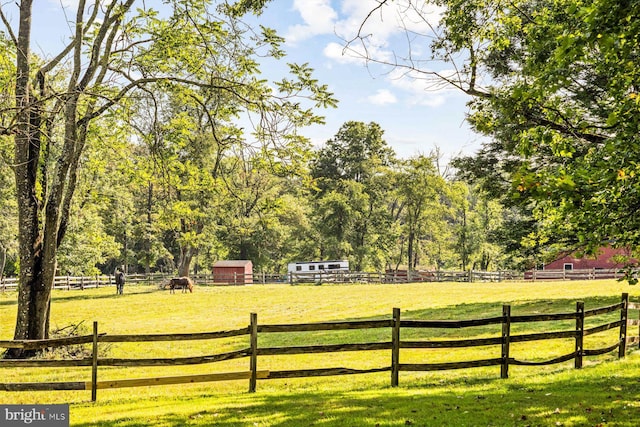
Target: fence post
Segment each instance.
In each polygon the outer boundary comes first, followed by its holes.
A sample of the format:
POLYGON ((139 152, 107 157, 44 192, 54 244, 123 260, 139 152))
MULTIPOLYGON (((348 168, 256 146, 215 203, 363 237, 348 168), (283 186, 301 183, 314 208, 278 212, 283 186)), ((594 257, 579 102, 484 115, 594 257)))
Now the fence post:
POLYGON ((391 372, 391 387, 397 387, 399 382, 399 365, 400 343, 400 308, 393 308, 392 333, 392 349, 391 372))
POLYGON ((92 378, 91 383, 92 401, 96 402, 97 398, 97 384, 98 352, 98 322, 94 320, 93 325, 93 335, 92 358, 92 378))
POLYGON ((622 302, 621 314, 620 321, 621 319, 620 330, 620 341, 619 349, 618 358, 624 358, 626 354, 627 326, 629 298, 628 293, 622 293, 622 302))
POLYGON ((257 377, 257 354, 258 336, 257 313, 250 313, 250 326, 249 330, 250 334, 250 381, 249 392, 252 393, 256 391, 257 377))
POLYGON ((584 302, 578 301, 576 305, 576 310, 577 314, 576 321, 576 330, 575 353, 575 368, 578 369, 582 368, 583 360, 583 352, 584 330, 584 302))
POLYGON ((636 331, 638 334, 638 342, 637 344, 640 349, 640 310, 638 313, 638 325, 639 325, 636 331))
POLYGON ((505 379, 508 378, 509 365, 510 349, 510 325, 511 309, 510 305, 503 305, 502 314, 502 351, 501 378, 505 379))

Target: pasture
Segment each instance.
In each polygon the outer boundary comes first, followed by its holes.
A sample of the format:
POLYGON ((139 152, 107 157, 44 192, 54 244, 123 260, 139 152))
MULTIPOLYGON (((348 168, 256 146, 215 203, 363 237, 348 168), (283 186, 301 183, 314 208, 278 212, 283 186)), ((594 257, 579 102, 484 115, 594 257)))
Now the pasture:
MULTIPOLYGON (((634 426, 640 424, 640 386, 636 380, 640 367, 640 354, 632 351, 620 362, 611 354, 585 360, 585 368, 575 371, 571 362, 545 367, 511 367, 509 379, 500 379, 499 367, 420 373, 400 373, 400 387, 390 388, 388 372, 362 375, 259 381, 256 393, 247 393, 247 380, 197 384, 101 390, 98 402, 90 402, 90 392, 0 392, 0 403, 71 403, 71 424, 75 426, 217 425, 222 426, 442 426, 583 425, 634 426)), ((247 327, 250 313, 257 313, 260 324, 299 323, 390 318, 393 306, 401 308, 404 319, 467 319, 500 315, 502 304, 511 304, 513 315, 573 311, 577 300, 583 300, 587 309, 617 303, 622 292, 629 292, 632 301, 640 301, 640 289, 612 280, 599 281, 484 283, 432 283, 389 285, 334 285, 312 286, 262 285, 239 287, 196 287, 193 294, 171 293, 149 286, 126 286, 124 295, 115 295, 115 287, 75 291, 54 291, 51 318, 52 329, 83 323, 88 331, 95 320, 105 334, 142 334, 219 331, 247 327)), ((182 341, 166 343, 120 343, 107 349, 108 357, 174 357, 225 352, 246 346, 246 338, 238 337, 215 342, 215 350, 211 341, 182 341)), ((342 366, 365 368, 388 364, 389 351, 273 356, 260 361, 259 369, 317 368, 342 366)), ((136 378, 248 370, 246 359, 208 365, 134 368, 105 368, 100 375, 105 379, 136 378)), ((303 345, 344 341, 365 342, 375 339, 373 330, 261 335, 260 346, 303 345)), ((90 377, 90 368, 3 368, 0 372, 3 382, 85 380, 90 377)), ((405 363, 418 363, 428 354, 429 360, 467 360, 485 357, 496 349, 473 348, 442 351, 421 349, 402 354, 405 363)), ((552 356, 573 344, 569 339, 515 344, 513 350, 534 359, 552 356)), ((0 340, 12 339, 16 308, 16 292, 0 293, 0 340)), ((442 337, 482 337, 490 333, 483 328, 471 331, 451 331, 442 337)), ((594 340, 612 340, 614 333, 594 340)))

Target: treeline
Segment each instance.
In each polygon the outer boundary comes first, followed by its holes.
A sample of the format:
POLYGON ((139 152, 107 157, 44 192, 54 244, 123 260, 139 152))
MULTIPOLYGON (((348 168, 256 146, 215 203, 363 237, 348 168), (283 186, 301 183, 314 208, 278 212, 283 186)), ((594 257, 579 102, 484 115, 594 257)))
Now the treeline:
MULTIPOLYGON (((215 259, 252 259, 255 271, 286 272, 286 263, 297 260, 328 259, 350 259, 352 270, 369 271, 402 268, 422 268, 491 270, 520 267, 526 259, 505 253, 501 230, 509 220, 510 212, 486 197, 474 187, 456 179, 448 167, 443 167, 438 153, 399 160, 384 139, 383 131, 377 123, 346 122, 322 148, 315 150, 302 143, 284 153, 218 141, 197 128, 197 107, 186 104, 171 106, 162 125, 147 130, 141 123, 129 128, 101 129, 101 144, 91 144, 83 161, 66 235, 58 254, 58 274, 89 275, 113 272, 114 267, 125 264, 129 272, 207 272, 215 259)), ((16 213, 10 169, 4 168, 1 178, 3 213, 0 228, 5 275, 16 274, 16 213)))

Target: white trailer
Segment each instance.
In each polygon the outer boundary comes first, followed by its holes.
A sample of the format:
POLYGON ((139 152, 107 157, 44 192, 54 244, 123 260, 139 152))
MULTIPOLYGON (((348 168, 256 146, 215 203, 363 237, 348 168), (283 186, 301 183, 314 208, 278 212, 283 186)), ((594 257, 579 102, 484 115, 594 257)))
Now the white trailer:
POLYGON ((349 271, 349 260, 328 260, 326 261, 295 262, 288 264, 288 273, 305 273, 326 272, 349 271))

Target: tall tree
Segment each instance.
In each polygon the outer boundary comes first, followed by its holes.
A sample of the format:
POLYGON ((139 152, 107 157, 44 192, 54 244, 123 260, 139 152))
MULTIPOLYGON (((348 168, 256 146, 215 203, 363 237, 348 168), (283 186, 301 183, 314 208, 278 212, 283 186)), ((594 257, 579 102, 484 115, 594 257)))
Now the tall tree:
MULTIPOLYGON (((284 80, 273 89, 255 76, 258 71, 255 61, 247 61, 241 77, 220 75, 215 59, 219 53, 217 41, 240 36, 238 13, 260 6, 246 1, 227 8, 224 4, 215 8, 216 16, 209 12, 216 6, 207 0, 194 0, 164 3, 165 11, 161 14, 144 3, 133 0, 101 1, 79 0, 73 22, 73 34, 60 52, 41 62, 31 55, 31 36, 32 0, 25 0, 18 3, 19 20, 15 32, 5 12, 10 6, 0 6, 2 21, 14 45, 15 65, 13 92, 4 86, 4 96, 15 96, 14 108, 2 110, 3 133, 13 134, 15 150, 14 166, 19 214, 19 239, 20 279, 15 339, 39 339, 47 337, 51 290, 56 269, 56 254, 67 230, 71 205, 76 187, 80 160, 87 144, 92 142, 91 124, 107 114, 114 113, 116 105, 126 107, 133 94, 146 94, 145 89, 149 84, 166 84, 217 90, 235 98, 244 110, 253 111, 266 120, 273 112, 278 118, 286 116, 296 125, 321 121, 311 110, 318 105, 334 105, 331 95, 311 77, 307 66, 292 67, 293 78, 284 80), (308 97, 310 105, 292 101, 291 97, 308 97)), ((262 38, 277 51, 275 44, 279 41, 270 30, 264 29, 262 38)), ((9 351, 9 356, 25 355, 24 351, 9 351)))
MULTIPOLYGON (((11 171, 5 162, 5 157, 3 154, 0 160, 0 208, 3 214, 0 220, 0 279, 4 278, 5 274, 5 267, 10 266, 12 272, 17 252, 17 206, 15 196, 15 187, 11 171), (14 262, 6 263, 13 257, 14 262)), ((1 136, 0 139, 5 139, 1 136)))
POLYGON ((297 227, 304 226, 295 222, 305 221, 306 208, 302 203, 304 199, 296 200, 296 192, 287 193, 291 189, 288 183, 293 177, 277 175, 277 161, 270 152, 262 151, 246 150, 225 162, 224 187, 224 196, 219 205, 225 213, 218 216, 217 227, 217 235, 227 248, 229 256, 236 259, 251 259, 256 269, 275 271, 287 261, 293 249, 286 247, 302 236, 302 241, 295 242, 293 247, 304 248, 304 236, 297 233, 306 231, 297 227))
POLYGON ((131 207, 133 203, 133 195, 131 189, 132 178, 134 174, 132 148, 129 138, 130 127, 115 114, 111 114, 90 125, 90 134, 95 135, 86 146, 78 164, 78 176, 75 193, 71 205, 67 232, 60 246, 57 259, 59 273, 77 275, 90 275, 97 274, 101 271, 111 274, 116 266, 129 264, 126 255, 127 239, 131 231, 133 211, 131 207))
MULTIPOLYGON (((8 126, 7 118, 0 114, 0 120, 6 120, 0 122, 0 208, 4 214, 0 220, 0 278, 4 276, 8 258, 17 258, 17 207, 15 189, 15 181, 12 168, 13 160, 13 141, 11 137, 1 130, 8 126)), ((10 62, 9 58, 15 57, 15 47, 4 34, 0 34, 0 58, 7 58, 0 62, 0 86, 8 88, 14 87, 13 78, 15 71, 15 65, 10 62)), ((12 96, 3 96, 0 100, 0 112, 13 107, 12 96)), ((18 265, 15 261, 11 265, 18 265)))
POLYGON ((370 266, 378 268, 383 267, 384 259, 377 251, 391 220, 387 207, 389 196, 391 192, 390 170, 396 163, 395 154, 383 138, 383 131, 377 123, 366 123, 350 121, 343 124, 335 136, 320 149, 311 163, 311 175, 318 189, 317 198, 318 208, 316 221, 321 232, 323 249, 321 255, 342 258, 347 257, 352 260, 354 269, 360 270, 370 266))
MULTIPOLYGON (((454 86, 471 96, 470 121, 474 128, 492 138, 479 154, 483 161, 492 162, 509 182, 509 192, 513 197, 532 202, 539 226, 531 230, 539 234, 536 240, 560 239, 567 245, 593 251, 607 241, 617 246, 640 247, 638 216, 634 214, 640 204, 637 191, 638 170, 639 72, 637 65, 640 28, 636 18, 640 12, 640 4, 634 1, 520 0, 505 2, 494 0, 439 0, 424 2, 410 0, 399 16, 415 21, 417 16, 433 25, 435 15, 427 16, 423 5, 428 4, 442 7, 439 22, 426 32, 412 32, 408 40, 431 48, 432 57, 416 58, 413 53, 423 50, 413 49, 393 55, 398 61, 388 65, 406 67, 413 75, 431 79, 434 84, 454 86), (433 66, 433 59, 456 65, 444 72, 433 66)), ((394 7, 392 1, 382 0, 375 9, 394 7)), ((356 39, 369 43, 362 30, 356 39)), ((405 28, 412 28, 407 19, 405 28)))
POLYGON ((440 259, 430 257, 428 252, 420 251, 420 245, 424 242, 425 246, 430 245, 435 246, 443 243, 442 238, 446 240, 448 236, 442 232, 443 227, 445 208, 442 201, 446 193, 446 183, 436 170, 435 157, 417 156, 405 161, 397 181, 397 191, 404 208, 404 212, 401 218, 403 225, 402 240, 407 243, 401 245, 405 253, 405 261, 409 270, 414 270, 420 263, 420 254, 427 255, 423 261, 427 263, 431 262, 439 267, 441 263, 440 259))

